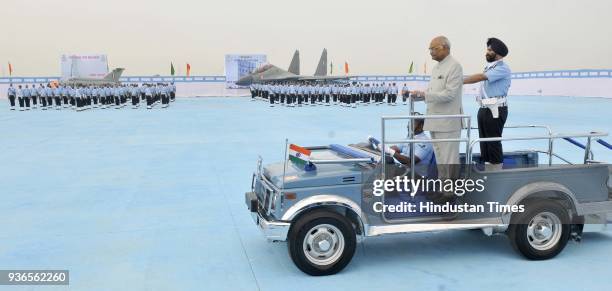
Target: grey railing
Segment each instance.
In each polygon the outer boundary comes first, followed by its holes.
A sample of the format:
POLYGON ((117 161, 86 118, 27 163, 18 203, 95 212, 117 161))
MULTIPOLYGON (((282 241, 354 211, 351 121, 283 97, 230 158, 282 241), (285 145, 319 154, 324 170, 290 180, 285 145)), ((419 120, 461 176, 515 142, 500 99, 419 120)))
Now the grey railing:
MULTIPOLYGON (((585 152, 584 156, 583 163, 587 163, 593 159, 593 154, 591 150, 592 138, 597 137, 607 136, 608 132, 597 132, 566 134, 553 134, 551 128, 545 125, 509 125, 504 128, 540 128, 545 130, 546 135, 507 137, 477 138, 471 139, 471 130, 478 127, 471 127, 471 117, 465 114, 453 115, 411 115, 405 116, 383 116, 381 119, 381 147, 382 179, 385 180, 385 175, 386 161, 384 151, 387 144, 410 144, 410 157, 411 163, 410 168, 414 169, 415 165, 414 156, 414 143, 454 142, 466 142, 466 163, 468 166, 468 175, 471 168, 473 155, 474 145, 481 142, 503 141, 526 140, 548 140, 548 147, 547 151, 535 151, 548 155, 548 164, 552 166, 553 156, 567 163, 572 164, 570 161, 554 153, 553 149, 554 139, 578 138, 582 137, 587 138, 587 142, 584 148, 585 152), (414 139, 412 120, 417 119, 454 119, 452 118, 467 119, 466 131, 466 138, 442 139, 433 139, 426 140, 418 139, 414 139), (409 138, 397 140, 386 140, 386 120, 410 120, 409 129, 409 138)), ((411 179, 415 179, 415 171, 411 171, 411 179)))
MULTIPOLYGON (((466 153, 469 149, 471 130, 471 116, 466 114, 448 115, 414 115, 412 114, 407 116, 383 116, 381 119, 381 151, 382 173, 382 180, 385 180, 385 175, 386 161, 384 152, 386 143, 403 144, 407 143, 410 144, 410 151, 411 169, 414 169, 415 165, 414 156, 414 143, 419 142, 466 142, 466 153), (414 139, 413 119, 454 119, 467 120, 467 138, 443 139, 418 140, 414 139), (385 135, 385 126, 387 120, 410 120, 409 127, 409 138, 404 140, 387 141, 385 135)), ((415 176, 415 171, 411 170, 411 179, 414 180, 415 176)))
MULTIPOLYGON (((502 141, 525 140, 549 140, 569 138, 581 138, 579 137, 587 138, 587 142, 585 148, 585 152, 583 161, 585 164, 589 161, 589 157, 591 145, 591 141, 593 137, 599 137, 606 136, 609 134, 606 132, 591 132, 587 133, 563 134, 553 134, 538 136, 530 136, 508 137, 474 138, 469 144, 468 150, 466 153, 466 164, 471 166, 467 168, 469 172, 471 169, 473 149, 475 144, 481 142, 502 141)), ((552 154, 552 146, 549 150, 549 154, 552 154)))

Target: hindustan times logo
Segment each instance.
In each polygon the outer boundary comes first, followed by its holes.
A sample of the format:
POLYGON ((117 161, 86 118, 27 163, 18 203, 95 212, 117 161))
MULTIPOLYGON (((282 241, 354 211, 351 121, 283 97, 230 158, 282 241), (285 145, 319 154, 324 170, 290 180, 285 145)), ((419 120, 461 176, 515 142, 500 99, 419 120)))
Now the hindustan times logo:
POLYGON ((402 202, 398 204, 394 204, 388 205, 381 202, 375 202, 373 205, 373 210, 378 213, 386 212, 391 213, 395 212, 396 213, 483 213, 487 212, 494 213, 521 213, 525 211, 525 207, 523 204, 517 205, 507 205, 496 202, 487 202, 484 204, 470 204, 466 203, 460 204, 454 204, 448 203, 440 204, 436 204, 432 202, 422 202, 416 203, 402 202))
POLYGON ((485 181, 484 179, 415 179, 411 179, 406 176, 400 177, 399 176, 394 179, 380 180, 381 179, 374 180, 373 187, 373 195, 380 196, 387 192, 409 192, 413 198, 417 192, 436 192, 453 193, 458 196, 462 196, 468 192, 481 192, 485 189, 484 185, 485 181))

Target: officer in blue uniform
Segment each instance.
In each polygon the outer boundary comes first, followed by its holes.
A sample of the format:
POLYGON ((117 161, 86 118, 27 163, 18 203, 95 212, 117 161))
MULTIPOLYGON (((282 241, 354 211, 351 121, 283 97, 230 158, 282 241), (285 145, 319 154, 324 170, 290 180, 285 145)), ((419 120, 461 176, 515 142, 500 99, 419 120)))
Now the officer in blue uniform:
POLYGON ((45 88, 44 87, 46 97, 47 99, 47 104, 49 109, 52 109, 53 105, 53 96, 52 89, 50 84, 47 84, 45 88))
POLYGON ((130 93, 132 104, 132 108, 135 109, 139 107, 139 90, 137 85, 136 84, 132 84, 130 88, 130 93))
POLYGON ((147 109, 152 109, 153 103, 153 89, 150 84, 146 84, 145 88, 145 92, 146 98, 147 109))
MULTIPOLYGON (((487 64, 483 73, 476 74, 469 76, 464 79, 464 84, 480 83, 480 91, 477 97, 477 101, 480 106, 477 117, 480 138, 497 137, 501 137, 508 113, 507 100, 507 96, 511 83, 511 71, 509 66, 505 63, 503 58, 507 56, 508 52, 507 46, 500 40, 496 38, 489 38, 486 43, 487 47, 485 58, 486 57, 487 64)), ((493 142, 480 142, 481 160, 485 163, 485 168, 489 168, 495 170, 501 170, 503 161, 503 150, 501 141, 493 142)))
POLYGON ((38 93, 39 98, 41 102, 42 110, 46 110, 47 104, 47 97, 45 89, 43 85, 44 84, 39 84, 38 93))
POLYGON ((79 85, 75 85, 75 86, 72 91, 72 97, 74 105, 73 104, 73 109, 76 109, 76 111, 80 111, 84 108, 81 107, 83 106, 82 99, 82 93, 81 89, 79 85))
POLYGON ((68 108, 70 87, 65 85, 64 85, 61 91, 62 92, 63 106, 64 108, 68 108))
POLYGON ((10 109, 11 110, 15 110, 15 105, 16 93, 16 89, 14 88, 12 83, 8 85, 10 86, 9 87, 7 91, 7 96, 9 101, 10 109))
POLYGON ((32 87, 30 91, 32 103, 33 108, 35 109, 39 106, 37 105, 38 95, 38 91, 35 84, 32 84, 32 87))
POLYGON ((405 84, 407 83, 404 83, 401 91, 402 93, 402 100, 404 105, 408 104, 407 103, 407 100, 409 96, 408 97, 409 87, 405 84))
POLYGON ((23 90, 23 99, 25 102, 26 110, 30 110, 30 104, 31 92, 28 85, 25 85, 25 87, 23 90))
POLYGON ((170 102, 174 102, 176 97, 176 87, 173 81, 170 86, 171 87, 170 98, 170 102))
POLYGON ((76 109, 76 89, 75 89, 77 85, 73 86, 75 87, 69 86, 68 88, 68 92, 69 106, 70 104, 69 108, 76 109))
POLYGON ((170 88, 167 84, 163 84, 161 88, 162 100, 162 108, 166 108, 169 106, 170 98, 170 93, 171 89, 170 88))
POLYGON ((55 85, 52 91, 56 107, 56 110, 60 110, 62 105, 61 102, 61 90, 58 85, 55 85))
POLYGON ((24 106, 25 102, 24 97, 24 89, 22 89, 22 85, 18 85, 18 87, 16 91, 16 95, 18 100, 19 106, 20 107, 19 111, 24 111, 24 106))

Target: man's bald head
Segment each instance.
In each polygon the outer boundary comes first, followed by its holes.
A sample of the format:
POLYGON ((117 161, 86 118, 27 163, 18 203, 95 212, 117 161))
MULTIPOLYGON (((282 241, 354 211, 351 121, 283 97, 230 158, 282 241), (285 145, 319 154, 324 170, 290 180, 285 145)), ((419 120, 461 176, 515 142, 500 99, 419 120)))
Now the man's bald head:
POLYGON ((429 50, 433 60, 440 61, 444 60, 450 53, 450 49, 451 45, 450 42, 447 37, 443 36, 436 36, 430 43, 430 45, 429 50))

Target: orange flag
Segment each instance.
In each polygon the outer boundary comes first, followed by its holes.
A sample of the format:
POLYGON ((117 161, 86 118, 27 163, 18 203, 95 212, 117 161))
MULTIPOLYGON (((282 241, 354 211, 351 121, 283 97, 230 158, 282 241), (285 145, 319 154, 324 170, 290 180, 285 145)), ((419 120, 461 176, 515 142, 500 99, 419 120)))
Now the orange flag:
POLYGON ((186 66, 186 76, 189 77, 190 75, 190 73, 191 67, 189 63, 187 63, 186 66))
POLYGON ((348 75, 349 71, 349 67, 347 62, 345 61, 344 69, 345 73, 345 75, 348 75))
POLYGON ((9 75, 12 76, 13 68, 10 62, 8 64, 9 75))

